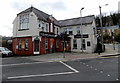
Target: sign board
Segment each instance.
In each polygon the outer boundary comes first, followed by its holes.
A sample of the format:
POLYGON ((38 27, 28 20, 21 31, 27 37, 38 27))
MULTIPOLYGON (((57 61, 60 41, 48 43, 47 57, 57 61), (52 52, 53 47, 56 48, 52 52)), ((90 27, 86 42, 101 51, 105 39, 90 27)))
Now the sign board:
POLYGON ((56 37, 54 33, 43 32, 39 32, 39 36, 48 37, 52 38, 56 37))
POLYGON ((81 38, 82 37, 83 38, 89 38, 89 35, 88 34, 84 34, 83 33, 83 37, 82 36, 82 35, 74 35, 74 38, 81 38))

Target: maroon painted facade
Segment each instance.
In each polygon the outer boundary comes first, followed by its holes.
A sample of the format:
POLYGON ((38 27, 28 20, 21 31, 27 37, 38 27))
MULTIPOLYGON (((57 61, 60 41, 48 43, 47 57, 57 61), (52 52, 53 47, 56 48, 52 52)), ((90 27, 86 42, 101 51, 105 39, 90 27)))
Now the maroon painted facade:
MULTIPOLYGON (((34 55, 35 46, 34 45, 35 41, 32 41, 32 37, 20 37, 16 38, 13 38, 13 52, 17 55, 34 55), (27 43, 24 41, 28 40, 28 46, 27 50, 25 45, 27 43), (20 46, 20 50, 19 48, 20 46)), ((54 38, 40 37, 42 38, 38 40, 41 40, 39 42, 39 46, 38 44, 39 48, 39 53, 37 54, 45 54, 57 52, 63 52, 63 43, 61 39, 59 38, 54 38), (46 46, 46 39, 48 42, 46 46)), ((67 42, 65 47, 65 51, 71 51, 70 42, 70 40, 65 41, 67 42)))

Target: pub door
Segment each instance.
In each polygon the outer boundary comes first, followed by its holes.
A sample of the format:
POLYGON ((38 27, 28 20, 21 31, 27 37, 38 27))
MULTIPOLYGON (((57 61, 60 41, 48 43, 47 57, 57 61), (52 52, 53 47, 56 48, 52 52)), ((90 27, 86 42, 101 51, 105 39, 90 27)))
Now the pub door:
POLYGON ((39 52, 40 48, 39 50, 40 45, 39 42, 41 41, 37 40, 34 40, 34 54, 40 54, 39 52))

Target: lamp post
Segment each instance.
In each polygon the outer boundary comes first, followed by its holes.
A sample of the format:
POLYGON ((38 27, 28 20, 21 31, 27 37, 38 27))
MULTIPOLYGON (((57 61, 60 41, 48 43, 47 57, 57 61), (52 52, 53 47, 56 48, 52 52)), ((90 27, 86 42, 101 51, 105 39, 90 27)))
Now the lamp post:
MULTIPOLYGON (((83 38, 82 25, 82 19, 81 20, 81 49, 83 53, 83 38)), ((80 11, 80 17, 82 18, 82 10, 85 8, 83 6, 80 11)))
MULTIPOLYGON (((102 21, 102 15, 101 10, 102 6, 99 6, 100 16, 100 21, 101 33, 101 38, 102 50, 103 52, 103 34, 102 21)), ((103 5, 105 6, 109 5, 107 4, 103 5)))

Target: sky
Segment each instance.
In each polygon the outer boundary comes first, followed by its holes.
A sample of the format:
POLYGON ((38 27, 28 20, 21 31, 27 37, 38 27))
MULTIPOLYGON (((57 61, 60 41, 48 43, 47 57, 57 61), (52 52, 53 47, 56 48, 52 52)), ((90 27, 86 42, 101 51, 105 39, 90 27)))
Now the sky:
POLYGON ((95 15, 99 15, 99 6, 100 6, 103 8, 101 9, 103 14, 105 15, 109 15, 110 13, 111 12, 118 11, 118 3, 120 0, 2 0, 0 3, 0 11, 1 9, 0 17, 1 21, 0 19, 0 35, 5 36, 12 36, 13 28, 13 24, 12 24, 14 20, 17 15, 17 14, 26 9, 32 6, 44 12, 50 14, 48 15, 53 15, 57 20, 61 20, 73 18, 80 17, 80 10, 83 6, 84 8, 84 10, 82 10, 82 16, 95 15), (105 4, 109 4, 108 6, 104 6, 105 4))

